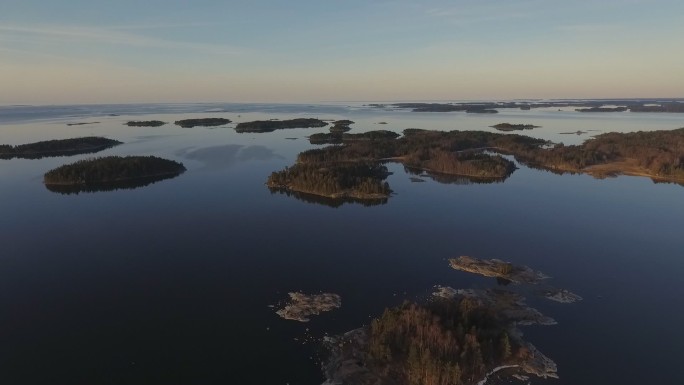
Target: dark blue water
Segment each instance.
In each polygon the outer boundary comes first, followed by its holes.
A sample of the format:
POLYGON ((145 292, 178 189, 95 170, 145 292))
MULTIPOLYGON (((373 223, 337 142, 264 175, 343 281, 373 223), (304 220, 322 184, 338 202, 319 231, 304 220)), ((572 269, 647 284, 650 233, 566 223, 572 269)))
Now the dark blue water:
MULTIPOLYGON (((296 129, 264 134, 235 134, 231 127, 184 129, 171 125, 154 128, 132 128, 121 125, 129 118, 171 121, 185 117, 222 116, 238 121, 305 116, 356 120, 355 131, 408 128, 477 129, 512 118, 378 111, 336 106, 238 106, 242 111, 218 112, 216 106, 192 105, 193 111, 151 106, 116 106, 115 113, 107 106, 76 106, 85 112, 71 119, 33 106, 33 119, 0 120, 0 144, 95 134, 126 142, 101 154, 157 155, 185 162, 187 173, 139 189, 63 195, 48 191, 41 183, 44 171, 88 156, 0 161, 0 384, 320 384, 317 345, 305 341, 359 327, 387 307, 408 298, 424 298, 436 284, 467 288, 492 286, 493 281, 450 270, 445 259, 461 255, 504 259, 549 273, 555 286, 571 289, 586 300, 566 305, 531 299, 531 303, 560 322, 555 326, 524 328, 527 338, 558 363, 561 379, 555 384, 678 384, 684 338, 681 278, 684 274, 684 187, 629 176, 599 181, 588 176, 561 176, 522 167, 503 183, 463 185, 411 182, 403 167, 391 164, 389 182, 396 193, 387 204, 369 207, 349 203, 335 208, 269 192, 264 183, 270 173, 292 163, 298 152, 311 147, 304 136, 324 129, 296 129), (269 305, 276 305, 297 289, 306 292, 330 291, 342 295, 342 307, 304 324, 280 319, 269 305), (67 127, 66 121, 100 121, 91 125, 67 127)), ((599 127, 604 131, 684 127, 684 117, 654 114, 634 115, 609 114, 591 119, 566 112, 529 111, 517 121, 545 124, 535 135, 577 141, 587 138, 562 136, 563 130, 599 127)), ((6 106, 0 113, 21 114, 6 106)))

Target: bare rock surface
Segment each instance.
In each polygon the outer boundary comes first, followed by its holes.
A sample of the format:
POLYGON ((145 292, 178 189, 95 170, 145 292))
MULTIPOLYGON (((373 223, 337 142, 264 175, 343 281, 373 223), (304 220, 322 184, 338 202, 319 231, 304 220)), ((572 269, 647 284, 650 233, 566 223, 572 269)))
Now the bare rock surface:
POLYGON ((279 316, 285 319, 294 320, 302 322, 306 322, 310 321, 310 316, 315 315, 319 315, 320 313, 333 310, 341 306, 341 299, 339 295, 331 293, 325 293, 308 295, 300 292, 289 292, 290 302, 283 308, 276 312, 279 316))

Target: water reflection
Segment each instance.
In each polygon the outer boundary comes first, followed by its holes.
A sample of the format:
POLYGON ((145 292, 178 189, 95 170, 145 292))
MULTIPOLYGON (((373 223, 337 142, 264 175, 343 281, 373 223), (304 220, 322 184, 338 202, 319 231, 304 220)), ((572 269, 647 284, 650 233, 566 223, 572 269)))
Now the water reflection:
POLYGON ((191 160, 196 160, 205 164, 205 168, 214 170, 229 168, 240 162, 259 160, 281 159, 283 158, 267 147, 259 145, 246 146, 234 144, 223 145, 207 147, 193 150, 187 149, 180 150, 176 154, 191 160))
POLYGON ((386 204, 388 200, 387 198, 367 200, 369 199, 339 198, 330 198, 317 195, 298 192, 280 188, 273 188, 269 187, 270 192, 273 194, 283 194, 304 202, 318 204, 330 207, 337 208, 347 203, 350 204, 359 204, 368 207, 386 204))
POLYGON ((82 185, 44 185, 49 191, 65 195, 111 191, 122 190, 130 190, 150 185, 160 181, 177 177, 180 173, 178 174, 169 174, 160 176, 141 178, 113 183, 105 183, 82 185))
POLYGON ((421 178, 428 177, 437 182, 443 184, 469 185, 474 184, 482 184, 503 183, 512 173, 512 172, 502 178, 482 178, 448 174, 430 172, 405 166, 404 167, 405 172, 411 175, 415 175, 421 177, 421 178))
POLYGON ((61 157, 77 155, 98 153, 114 146, 114 144, 110 145, 105 145, 96 147, 76 149, 52 151, 19 153, 20 152, 15 153, 7 152, 0 153, 0 159, 8 160, 16 158, 19 159, 33 159, 31 160, 53 157, 61 157))

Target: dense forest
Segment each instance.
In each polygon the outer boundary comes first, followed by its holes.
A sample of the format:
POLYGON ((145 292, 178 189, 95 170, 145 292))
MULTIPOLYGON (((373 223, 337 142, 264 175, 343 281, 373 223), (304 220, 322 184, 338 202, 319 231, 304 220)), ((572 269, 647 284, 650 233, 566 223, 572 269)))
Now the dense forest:
POLYGON ((385 310, 383 315, 371 323, 368 349, 369 357, 368 363, 374 373, 378 373, 380 378, 391 379, 391 383, 401 385, 448 385, 471 384, 483 378, 486 372, 495 366, 513 362, 518 355, 524 354, 524 350, 507 333, 507 322, 498 319, 492 309, 482 305, 478 300, 470 298, 458 298, 452 300, 440 299, 423 305, 407 302, 398 307, 385 310))
POLYGON ((167 123, 162 121, 156 120, 151 120, 147 121, 129 121, 125 123, 125 125, 133 127, 158 127, 166 124, 167 123))
MULTIPOLYGON (((414 170, 422 170, 437 175, 479 178, 487 182, 506 179, 515 169, 515 164, 511 161, 493 153, 512 155, 518 161, 529 166, 559 172, 590 173, 597 176, 616 174, 646 175, 659 180, 684 181, 684 128, 676 130, 626 133, 608 133, 599 135, 580 145, 566 146, 558 144, 552 146, 546 141, 516 134, 504 134, 479 131, 433 131, 418 129, 406 129, 402 138, 390 131, 372 131, 360 134, 315 134, 310 137, 311 143, 338 143, 342 144, 301 152, 297 158, 297 164, 284 174, 288 177, 275 183, 295 190, 304 189, 310 193, 333 196, 337 188, 349 188, 329 182, 330 175, 317 173, 316 170, 335 170, 335 178, 341 178, 342 173, 356 170, 348 165, 357 161, 365 165, 390 161, 400 162, 405 166, 414 170), (317 188, 311 184, 314 179, 322 184, 326 179, 325 187, 317 188)), ((375 184, 380 185, 381 180, 372 173, 365 177, 376 178, 375 184)))
POLYGON ((168 175, 177 175, 186 170, 182 163, 152 156, 128 156, 124 157, 114 156, 81 160, 69 165, 64 165, 49 171, 44 176, 44 184, 49 185, 82 185, 109 184, 119 182, 127 182, 131 180, 168 175))
POLYGON ((598 135, 580 145, 566 146, 560 144, 548 149, 536 148, 514 152, 516 159, 527 164, 564 171, 577 172, 584 172, 591 171, 590 166, 596 166, 619 162, 626 162, 638 169, 634 170, 620 170, 620 165, 616 166, 615 173, 642 173, 658 179, 675 180, 679 181, 684 180, 684 127, 678 130, 623 133, 607 133, 598 135))
POLYGON ((94 153, 123 143, 118 141, 101 137, 82 137, 69 139, 51 140, 13 146, 4 144, 0 146, 0 159, 10 159, 14 158, 37 159, 44 157, 74 155, 79 154, 94 153))
POLYGON ((175 121, 175 124, 184 128, 191 128, 196 126, 207 127, 221 126, 232 122, 230 119, 220 118, 197 118, 195 119, 187 119, 175 121))
POLYGON ((328 123, 321 120, 313 118, 295 118, 297 119, 283 120, 269 120, 245 122, 238 123, 234 130, 239 133, 263 133, 270 132, 281 129, 306 128, 325 127, 328 123))

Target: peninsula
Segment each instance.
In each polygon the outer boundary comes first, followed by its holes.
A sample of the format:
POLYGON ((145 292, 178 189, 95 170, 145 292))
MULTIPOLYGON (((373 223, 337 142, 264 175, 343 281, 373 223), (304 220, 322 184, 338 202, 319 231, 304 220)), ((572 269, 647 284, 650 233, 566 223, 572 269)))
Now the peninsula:
POLYGON ((39 159, 44 157, 65 156, 98 152, 117 145, 122 144, 122 142, 102 137, 83 137, 67 139, 51 140, 19 145, 15 146, 9 145, 0 145, 0 159, 10 159, 14 158, 33 159, 39 159))
POLYGON ((101 185, 114 186, 118 184, 124 185, 133 181, 172 177, 184 172, 185 168, 182 163, 152 156, 111 156, 81 160, 68 165, 64 165, 49 171, 44 176, 44 182, 46 186, 84 186, 84 187, 101 185))
POLYGON ((219 126, 231 123, 231 119, 219 118, 196 118, 194 119, 187 119, 175 121, 175 124, 184 128, 191 128, 196 126, 205 127, 212 127, 219 126))
POLYGON ((325 121, 313 118, 295 118, 297 119, 283 120, 269 120, 245 122, 238 123, 235 128, 235 131, 239 133, 264 133, 271 132, 282 129, 307 128, 323 127, 329 124, 325 122, 325 121))

